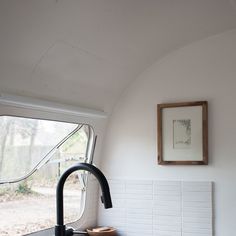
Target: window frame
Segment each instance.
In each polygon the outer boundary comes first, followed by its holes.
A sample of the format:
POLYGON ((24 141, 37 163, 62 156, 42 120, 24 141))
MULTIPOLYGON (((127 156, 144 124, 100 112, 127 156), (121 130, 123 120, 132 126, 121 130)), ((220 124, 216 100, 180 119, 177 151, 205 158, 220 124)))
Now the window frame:
MULTIPOLYGON (((72 131, 64 138, 53 148, 45 155, 29 173, 24 176, 18 178, 14 180, 4 181, 5 182, 1 181, 0 185, 5 184, 11 184, 23 181, 25 179, 26 179, 32 175, 38 170, 50 161, 50 159, 53 155, 55 150, 65 143, 66 141, 83 127, 83 125, 88 125, 89 129, 88 143, 86 148, 85 161, 87 163, 93 164, 94 148, 95 150, 96 140, 97 136, 95 135, 95 131, 93 126, 90 124, 86 122, 81 122, 69 121, 64 119, 59 119, 45 118, 42 116, 37 117, 37 115, 18 115, 6 113, 1 113, 0 117, 4 116, 22 118, 40 120, 42 120, 60 122, 66 123, 75 124, 78 126, 72 131), (49 153, 53 152, 51 155, 49 153)), ((90 173, 86 173, 83 170, 83 174, 81 174, 83 181, 83 187, 81 190, 80 213, 77 220, 67 223, 68 224, 72 224, 80 220, 83 216, 85 212, 86 201, 87 199, 88 175, 90 173)), ((51 229, 51 226, 50 228, 46 228, 42 230, 30 232, 26 234, 29 235, 39 232, 51 229)), ((32 109, 25 109, 30 112, 34 113, 32 109)), ((23 109, 18 107, 17 107, 17 109, 23 109)))

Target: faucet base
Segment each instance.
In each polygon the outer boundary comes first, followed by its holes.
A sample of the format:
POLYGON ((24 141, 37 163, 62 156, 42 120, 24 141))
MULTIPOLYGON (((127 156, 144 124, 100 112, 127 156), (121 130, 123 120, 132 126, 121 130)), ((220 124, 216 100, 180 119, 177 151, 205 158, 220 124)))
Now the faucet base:
POLYGON ((55 236, 65 236, 66 229, 65 231, 66 228, 65 225, 56 225, 55 228, 55 236))

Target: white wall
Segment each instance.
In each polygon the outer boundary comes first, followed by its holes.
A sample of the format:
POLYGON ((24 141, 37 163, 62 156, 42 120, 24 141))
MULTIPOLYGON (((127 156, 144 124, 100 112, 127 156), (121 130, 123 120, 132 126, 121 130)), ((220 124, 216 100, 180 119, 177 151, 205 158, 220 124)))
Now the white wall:
POLYGON ((106 175, 110 178, 135 179, 148 179, 213 181, 215 190, 214 197, 215 219, 215 236, 228 236, 235 235, 236 203, 236 186, 235 182, 236 176, 236 96, 236 31, 232 31, 203 40, 183 48, 169 55, 149 68, 126 90, 115 107, 107 130, 107 134, 103 152, 103 169, 106 175), (157 126, 156 107, 157 103, 172 102, 193 101, 206 99, 209 103, 209 166, 157 166, 157 126))

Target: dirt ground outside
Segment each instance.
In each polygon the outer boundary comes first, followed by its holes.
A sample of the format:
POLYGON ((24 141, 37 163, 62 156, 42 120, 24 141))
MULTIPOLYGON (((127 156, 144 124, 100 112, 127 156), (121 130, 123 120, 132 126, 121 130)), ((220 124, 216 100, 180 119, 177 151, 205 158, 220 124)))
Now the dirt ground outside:
MULTIPOLYGON (((1 195, 0 200, 0 236, 20 236, 29 233, 48 228, 54 226, 56 221, 56 212, 55 208, 56 202, 55 193, 55 189, 51 188, 37 188, 33 189, 37 194, 26 196, 16 197, 12 199, 4 199, 1 195)), ((64 193, 65 222, 71 222, 79 218, 80 200, 80 191, 76 190, 70 190, 64 193)))

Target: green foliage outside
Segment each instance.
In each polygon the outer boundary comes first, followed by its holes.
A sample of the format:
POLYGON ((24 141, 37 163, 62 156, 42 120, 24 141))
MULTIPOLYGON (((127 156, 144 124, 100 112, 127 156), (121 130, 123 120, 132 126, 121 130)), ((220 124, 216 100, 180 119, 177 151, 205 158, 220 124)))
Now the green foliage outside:
POLYGON ((16 193, 17 193, 25 195, 32 194, 33 192, 29 186, 27 182, 28 181, 24 181, 22 182, 18 185, 16 191, 15 189, 16 193))

